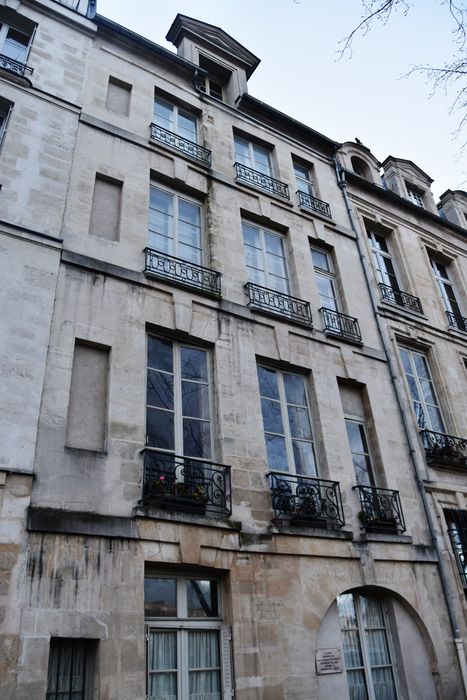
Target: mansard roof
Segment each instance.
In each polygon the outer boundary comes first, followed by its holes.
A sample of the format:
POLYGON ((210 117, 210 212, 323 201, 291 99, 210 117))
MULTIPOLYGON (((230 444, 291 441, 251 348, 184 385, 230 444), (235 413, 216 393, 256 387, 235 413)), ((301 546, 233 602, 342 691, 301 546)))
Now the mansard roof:
POLYGON ((259 64, 261 60, 252 53, 219 27, 203 22, 179 13, 174 20, 165 38, 172 43, 178 48, 183 38, 187 36, 209 49, 214 53, 225 55, 232 62, 238 65, 242 65, 246 72, 248 79, 259 64))

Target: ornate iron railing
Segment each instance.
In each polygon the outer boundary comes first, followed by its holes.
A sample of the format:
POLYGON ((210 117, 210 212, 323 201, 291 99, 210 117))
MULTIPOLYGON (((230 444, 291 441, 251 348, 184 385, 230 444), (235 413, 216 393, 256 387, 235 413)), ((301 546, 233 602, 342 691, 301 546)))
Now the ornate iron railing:
POLYGON ((144 448, 144 460, 143 489, 141 503, 146 506, 152 505, 167 511, 189 512, 201 515, 211 514, 227 518, 231 513, 231 494, 230 467, 212 462, 170 454, 149 448, 144 448))
POLYGON ((210 295, 217 297, 221 297, 221 273, 187 261, 162 253, 150 248, 145 248, 146 259, 144 272, 149 275, 170 281, 180 286, 192 288, 196 289, 210 295))
POLYGON ((449 528, 448 532, 461 579, 463 585, 467 586, 467 529, 449 528))
POLYGON ((394 290, 391 286, 379 283, 382 299, 389 302, 419 313, 423 313, 422 305, 419 298, 400 290, 394 290))
POLYGON ((448 318, 449 325, 461 331, 467 332, 467 318, 453 313, 446 310, 446 314, 448 318))
POLYGON ((330 206, 328 203, 313 196, 303 191, 299 190, 298 189, 297 193, 299 201, 299 205, 304 208, 312 210, 317 213, 327 217, 332 218, 330 206))
POLYGON ((320 311, 322 315, 324 323, 324 329, 326 333, 335 336, 337 336, 355 343, 362 343, 362 338, 357 318, 323 307, 320 311))
POLYGON ((253 185, 261 189, 284 198, 290 199, 288 185, 267 175, 236 162, 234 165, 236 172, 236 180, 242 182, 253 185))
POLYGON ((275 519, 284 517, 298 523, 306 523, 315 527, 334 528, 341 528, 345 523, 339 482, 332 481, 311 477, 287 474, 271 471, 268 475, 275 519))
POLYGON ((244 285, 249 297, 248 306, 252 309, 266 313, 280 316, 284 319, 307 326, 312 326, 312 317, 309 303, 299 299, 271 289, 265 288, 253 283, 249 282, 244 285))
POLYGON ((362 511, 358 514, 364 528, 372 531, 391 532, 405 532, 406 528, 398 491, 370 486, 358 485, 353 488, 358 490, 362 511))
POLYGON ((442 466, 444 465, 454 467, 467 468, 467 438, 462 438, 453 436, 438 432, 431 431, 426 428, 420 431, 425 452, 426 459, 429 464, 434 463, 442 466))
POLYGON ((195 143, 154 123, 150 124, 150 138, 155 141, 162 143, 198 161, 210 168, 211 162, 211 151, 195 143))
POLYGON ((33 68, 0 53, 0 68, 5 70, 16 75, 23 76, 27 74, 30 75, 33 73, 33 68))

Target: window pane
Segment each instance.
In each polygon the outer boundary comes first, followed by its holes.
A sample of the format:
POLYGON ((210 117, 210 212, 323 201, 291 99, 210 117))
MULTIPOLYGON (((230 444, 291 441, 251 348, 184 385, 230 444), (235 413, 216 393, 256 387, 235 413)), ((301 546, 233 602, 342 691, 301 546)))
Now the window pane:
MULTIPOLYGON (((360 670, 352 670, 347 672, 347 676, 349 688, 349 692, 350 700, 367 700, 368 697, 364 672, 360 670)), ((382 700, 383 696, 377 696, 378 700, 382 700)))
POLYGON ((258 366, 257 370, 261 397, 262 396, 275 399, 279 399, 279 396, 277 380, 277 376, 275 371, 264 367, 258 366))
POLYGON ((190 700, 221 700, 220 660, 219 643, 219 636, 217 631, 188 631, 188 638, 189 695, 190 700))
POLYGON ((196 124, 196 118, 186 113, 184 113, 179 110, 178 115, 178 131, 179 135, 191 141, 195 142, 197 141, 196 124))
POLYGON ((290 430, 292 438, 300 438, 310 440, 312 439, 310 421, 308 409, 294 406, 288 406, 288 413, 290 430))
POLYGON ((199 384, 199 383, 183 381, 182 384, 182 406, 183 416, 190 417, 209 419, 209 388, 207 384, 199 384))
POLYGON ((394 684, 392 668, 380 668, 378 669, 372 669, 372 676, 375 698, 385 700, 397 700, 396 692, 394 684))
POLYGON ((29 36, 26 35, 12 28, 7 31, 7 36, 1 51, 4 55, 17 61, 23 64, 26 59, 27 50, 29 43, 29 36))
POLYGON ((253 168, 262 173, 270 176, 271 172, 270 155, 268 150, 258 145, 254 144, 253 143, 254 163, 253 168))
POLYGON ((202 380, 207 381, 208 376, 207 363, 207 351, 189 347, 181 347, 181 364, 182 378, 187 379, 202 380))
POLYGON ((284 252, 283 239, 276 235, 270 233, 266 231, 264 235, 265 243, 265 248, 268 253, 271 253, 277 256, 284 257, 284 252))
POLYGON ((156 98, 154 106, 154 113, 155 123, 160 126, 170 131, 174 132, 173 110, 173 106, 168 103, 156 98))
POLYGON ((285 438, 283 437, 266 434, 265 436, 266 444, 268 467, 270 471, 289 471, 286 450, 285 438))
POLYGON ((186 590, 187 596, 187 610, 188 617, 215 617, 218 615, 217 594, 217 582, 208 580, 197 580, 193 579, 187 581, 187 586, 186 590))
POLYGON ((149 369, 147 375, 147 404, 154 407, 169 409, 173 410, 174 406, 173 383, 173 375, 154 370, 149 369))
POLYGON ((173 631, 158 631, 151 634, 151 657, 149 661, 149 697, 153 700, 177 700, 177 633, 173 631))
POLYGON ((246 263, 247 267, 254 268, 258 270, 263 270, 263 259, 261 250, 255 248, 245 244, 245 251, 246 263))
POLYGON ((307 406, 304 380, 300 375, 284 374, 284 385, 287 403, 303 406, 307 406))
POLYGON ((235 137, 235 155, 236 161, 250 168, 249 146, 247 141, 239 137, 235 137))
POLYGON ((280 402, 274 400, 262 398, 261 403, 264 431, 269 432, 284 434, 280 402))
POLYGON ((261 248, 259 229, 243 222, 242 227, 243 237, 245 244, 255 247, 259 249, 261 248))
POLYGON ((301 474, 307 476, 316 476, 317 474, 314 452, 312 443, 294 440, 292 444, 293 446, 293 450, 295 466, 295 470, 297 474, 301 474))
POLYGON ((363 442, 364 437, 363 436, 362 427, 359 423, 352 421, 346 421, 346 425, 347 431, 350 447, 352 453, 362 453, 367 451, 366 446, 363 442))
POLYGON ((159 369, 168 372, 173 372, 173 357, 172 353, 173 345, 171 341, 152 336, 148 336, 148 366, 152 368, 159 369))
POLYGON ((339 616, 342 630, 352 629, 357 627, 357 622, 355 605, 353 595, 351 594, 343 594, 337 597, 337 601, 339 616))
POLYGON ((200 457, 210 458, 211 454, 210 423, 206 421, 197 420, 190 418, 183 418, 183 454, 187 456, 196 457, 200 457))
POLYGON ((147 443, 149 446, 156 447, 163 449, 174 450, 174 413, 154 408, 147 407, 147 443))
MULTIPOLYGON (((149 617, 177 617, 177 594, 176 579, 160 578, 154 578, 146 577, 144 583, 145 616, 149 617)), ((165 666, 162 668, 174 668, 174 665, 170 666, 165 666)))
POLYGON ((328 256, 323 252, 319 251, 315 249, 311 249, 312 260, 315 267, 322 269, 326 271, 330 271, 328 256))

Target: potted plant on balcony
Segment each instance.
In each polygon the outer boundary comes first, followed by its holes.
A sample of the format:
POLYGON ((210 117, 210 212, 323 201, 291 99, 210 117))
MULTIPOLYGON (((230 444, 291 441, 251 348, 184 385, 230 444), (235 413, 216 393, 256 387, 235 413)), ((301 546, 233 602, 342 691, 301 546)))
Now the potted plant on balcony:
POLYGON ((199 484, 182 481, 177 481, 164 475, 160 475, 153 481, 151 491, 155 496, 160 507, 166 510, 173 510, 201 514, 205 513, 208 498, 205 484, 197 483, 199 484))

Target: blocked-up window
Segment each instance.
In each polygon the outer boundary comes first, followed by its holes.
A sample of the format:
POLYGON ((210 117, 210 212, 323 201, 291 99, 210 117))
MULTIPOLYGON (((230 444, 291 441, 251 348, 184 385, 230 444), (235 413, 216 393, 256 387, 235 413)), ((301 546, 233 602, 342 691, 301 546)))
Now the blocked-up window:
POLYGON ((122 116, 128 116, 130 111, 130 106, 132 86, 110 75, 109 79, 106 100, 106 108, 122 116))
POLYGON ((112 179, 98 173, 97 172, 95 180, 92 204, 89 230, 91 234, 113 241, 119 241, 120 226, 121 204, 123 183, 118 180, 112 179))
POLYGON ((110 348, 92 345, 77 340, 75 344, 72 371, 67 419, 66 440, 66 445, 73 448, 100 451, 105 449, 107 418, 108 372, 109 368, 110 348))

